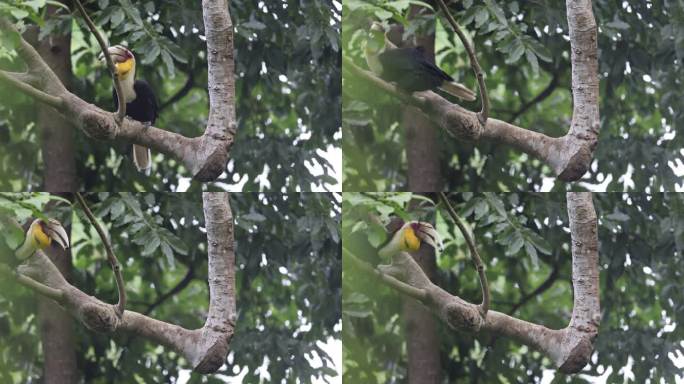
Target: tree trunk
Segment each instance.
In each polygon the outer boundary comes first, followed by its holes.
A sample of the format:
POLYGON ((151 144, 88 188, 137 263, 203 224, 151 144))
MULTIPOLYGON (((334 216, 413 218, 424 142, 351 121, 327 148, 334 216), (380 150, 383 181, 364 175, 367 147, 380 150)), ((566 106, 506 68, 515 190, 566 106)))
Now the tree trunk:
MULTIPOLYGON (((43 379, 45 384, 70 384, 78 382, 78 375, 72 318, 50 299, 39 297, 38 315, 40 326, 44 360, 44 375, 43 379)), ((43 190, 53 193, 74 192, 77 187, 74 150, 74 128, 52 108, 38 103, 38 126, 42 134, 42 151, 44 166, 43 190)), ((50 35, 37 43, 36 48, 42 57, 68 88, 73 75, 71 68, 70 43, 71 35, 67 34, 62 36, 50 35)), ((47 254, 67 280, 70 280, 72 267, 70 250, 63 251, 54 247, 47 254)), ((47 10, 51 15, 56 9, 51 5, 47 10)), ((70 228, 65 229, 70 233, 70 228)))
MULTIPOLYGON (((54 193, 65 192, 75 192, 77 188, 77 182, 75 162, 74 137, 74 127, 55 110, 41 103, 37 103, 38 107, 38 126, 42 135, 42 153, 44 165, 43 185, 45 191, 54 193)), ((73 76, 71 65, 70 43, 71 39, 70 34, 60 36, 51 34, 38 43, 36 47, 41 56, 57 75, 68 89, 73 76)), ((48 12, 53 13, 55 8, 49 5, 48 12)))
MULTIPOLYGON (((408 384, 437 384, 441 382, 440 344, 437 332, 438 323, 433 314, 422 305, 411 298, 404 298, 403 310, 408 356, 408 384)), ((419 251, 411 254, 429 278, 433 281, 436 271, 436 263, 434 250, 426 245, 422 245, 419 251)))
MULTIPOLYGON (((413 107, 404 109, 402 122, 405 130, 406 148, 408 167, 408 190, 414 192, 433 192, 440 191, 442 187, 442 179, 440 169, 439 154, 440 152, 435 129, 430 121, 417 109, 413 107)), ((424 47, 426 56, 434 63, 434 35, 416 37, 418 45, 424 47)))
MULTIPOLYGON (((403 314, 405 325, 408 356, 408 384, 436 384, 441 382, 441 367, 439 341, 437 333, 437 322, 433 315, 423 306, 417 303, 412 299, 404 299, 403 314)), ((406 149, 408 164, 408 181, 409 191, 418 192, 429 192, 440 191, 442 187, 442 180, 439 163, 439 149, 435 130, 430 122, 421 112, 414 108, 406 108, 403 114, 403 124, 406 137, 406 149)), ((429 277, 433 279, 436 272, 436 261, 434 251, 431 247, 423 245, 418 252, 413 253, 414 258, 429 277)), ((434 61, 434 35, 417 37, 418 45, 423 46, 428 56, 434 61)), ((418 9, 414 7, 412 14, 418 9)))

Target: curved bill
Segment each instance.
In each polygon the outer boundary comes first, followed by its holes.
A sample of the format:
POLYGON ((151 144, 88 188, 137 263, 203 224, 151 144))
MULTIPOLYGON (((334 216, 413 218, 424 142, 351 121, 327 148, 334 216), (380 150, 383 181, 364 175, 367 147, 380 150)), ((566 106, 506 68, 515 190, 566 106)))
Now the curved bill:
MULTIPOLYGON (((109 54, 112 59, 113 63, 120 63, 125 61, 132 56, 132 53, 125 47, 121 45, 117 45, 113 46, 110 46, 108 49, 109 54)), ((101 62, 105 60, 103 53, 100 53, 98 57, 101 62)))
POLYGON ((64 249, 69 248, 69 240, 66 232, 60 222, 54 219, 49 219, 46 226, 47 230, 47 235, 64 249))

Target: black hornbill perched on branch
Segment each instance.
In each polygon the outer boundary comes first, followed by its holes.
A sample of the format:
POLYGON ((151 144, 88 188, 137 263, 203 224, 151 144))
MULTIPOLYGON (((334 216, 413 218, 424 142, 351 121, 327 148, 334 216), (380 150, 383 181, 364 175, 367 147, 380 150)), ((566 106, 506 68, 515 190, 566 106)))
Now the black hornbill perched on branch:
MULTIPOLYGON (((147 127, 154 124, 158 115, 159 108, 155 94, 150 85, 145 80, 135 80, 136 61, 133 53, 125 47, 120 45, 108 47, 108 51, 115 65, 116 73, 121 83, 123 93, 126 103, 126 116, 143 123, 147 127)), ((148 170, 151 166, 151 154, 149 148, 133 144, 133 158, 135 165, 139 171, 148 170)), ((118 109, 118 100, 115 88, 113 92, 115 109, 118 109)))
POLYGON ((453 78, 427 59, 423 47, 411 47, 399 48, 388 37, 384 27, 379 23, 373 21, 370 31, 370 35, 367 41, 365 51, 367 64, 371 70, 384 80, 395 83, 401 88, 409 92, 432 90, 438 88, 454 96, 467 101, 472 101, 476 99, 475 93, 463 85, 455 82, 453 78))

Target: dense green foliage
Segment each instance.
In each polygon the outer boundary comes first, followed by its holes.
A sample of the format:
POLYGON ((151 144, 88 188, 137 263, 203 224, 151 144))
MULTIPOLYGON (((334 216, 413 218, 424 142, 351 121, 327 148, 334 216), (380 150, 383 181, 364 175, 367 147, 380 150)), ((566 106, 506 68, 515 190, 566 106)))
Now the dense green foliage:
MULTIPOLYGON (((338 196, 322 193, 282 194, 254 194, 231 194, 231 205, 236 222, 235 231, 238 321, 228 360, 232 365, 222 374, 232 376, 249 369, 244 381, 256 383, 261 374, 275 382, 297 380, 308 382, 315 377, 334 376, 336 371, 321 343, 340 338, 341 300, 340 204, 338 196), (308 360, 317 356, 322 359, 323 365, 308 360)), ((208 306, 206 239, 200 194, 120 194, 98 193, 85 195, 96 214, 107 226, 116 253, 123 267, 130 309, 189 328, 202 327, 208 306), (180 289, 172 295, 164 295, 180 285, 180 289)), ((177 378, 180 370, 189 368, 188 363, 176 354, 152 343, 122 335, 114 337, 88 331, 76 323, 78 365, 86 383, 129 382, 164 383, 177 378)), ((12 279, 0 280, 0 381, 4 383, 22 383, 39 380, 42 370, 35 295, 12 279)), ((59 204, 48 212, 50 217, 57 217, 66 225, 70 225, 74 266, 73 284, 87 293, 109 302, 116 302, 116 286, 99 238, 78 207, 73 212, 68 204, 59 204)), ((40 212, 47 199, 46 195, 0 195, 0 214, 23 220, 31 215, 31 207, 40 212)), ((207 376, 193 375, 190 382, 223 382, 220 375, 207 376)))
MULTIPOLYGON (((555 375, 555 382, 587 382, 589 376, 607 375, 607 382, 620 382, 631 375, 634 382, 673 382, 681 372, 671 359, 681 359, 684 348, 684 282, 684 220, 684 198, 679 194, 659 194, 655 195, 606 193, 593 195, 599 221, 601 323, 594 356, 581 375, 555 375)), ((460 215, 470 225, 485 265, 492 296, 492 309, 556 329, 567 326, 572 310, 570 236, 564 195, 527 193, 487 194, 450 194, 460 215), (541 292, 531 294, 541 286, 546 286, 541 292)), ((370 277, 345 258, 343 284, 344 382, 383 383, 405 382, 407 355, 399 294, 370 277)), ((444 240, 445 248, 437 257, 438 274, 435 283, 451 293, 477 304, 481 300, 479 282, 462 236, 446 214, 446 207, 421 199, 417 208, 407 210, 410 194, 362 194, 344 193, 342 232, 345 249, 373 264, 380 262, 374 252, 383 241, 383 229, 366 223, 369 211, 383 217, 394 215, 433 222, 444 240)), ((466 377, 470 383, 539 383, 545 370, 554 370, 549 359, 513 340, 456 332, 439 323, 442 375, 445 383, 461 382, 466 377)))
MULTIPOLYGON (((681 87, 684 32, 684 5, 680 2, 665 1, 643 2, 619 2, 596 0, 593 7, 598 26, 601 128, 598 148, 591 169, 582 180, 602 190, 615 191, 674 190, 684 171, 672 169, 682 165, 684 139, 677 132, 684 125, 681 87)), ((557 1, 474 1, 450 2, 451 8, 461 26, 473 40, 480 63, 484 71, 492 107, 491 116, 532 130, 556 137, 567 133, 572 115, 571 74, 567 23, 564 3, 557 1)), ((404 107, 395 99, 360 81, 350 72, 345 71, 343 101, 343 148, 345 156, 344 183, 346 191, 406 189, 406 137, 398 123, 404 107)), ((434 149, 441 154, 441 171, 448 191, 490 191, 541 190, 545 178, 554 177, 549 167, 507 146, 488 142, 460 142, 441 132, 434 149)), ((359 66, 366 68, 363 52, 368 27, 373 20, 405 24, 405 39, 435 32, 436 63, 443 69, 475 91, 476 83, 463 47, 441 16, 436 24, 433 9, 418 1, 383 0, 379 1, 354 0, 344 2, 343 53, 359 66), (408 23, 407 18, 410 3, 423 11, 408 23)), ((547 178, 545 188, 566 189, 564 183, 547 178)), ((472 110, 478 110, 480 102, 464 103, 453 100, 472 110)))
MULTIPOLYGON (((287 0, 266 4, 243 0, 232 0, 230 9, 235 31, 235 60, 238 133, 227 172, 216 185, 222 188, 232 184, 243 185, 244 190, 310 190, 313 185, 328 185, 337 183, 331 175, 332 168, 321 152, 339 146, 341 118, 339 33, 341 12, 330 0, 317 0, 300 7, 298 1, 287 0), (315 175, 307 163, 321 165, 315 175)), ((156 91, 162 107, 157 127, 191 136, 201 135, 206 125, 208 111, 206 47, 204 42, 201 3, 194 1, 147 1, 134 6, 130 0, 97 0, 85 4, 97 25, 106 31, 112 44, 127 44, 137 56, 138 77, 146 79, 156 91)), ((77 12, 70 14, 60 7, 57 16, 44 20, 44 1, 18 1, 0 6, 0 14, 21 19, 22 24, 42 24, 41 37, 72 32, 72 63, 75 79, 70 89, 84 99, 108 110, 112 108, 111 80, 105 67, 96 59, 101 50, 77 12)), ((137 172, 128 157, 129 146, 92 141, 79 132, 77 136, 77 159, 78 175, 85 190, 176 190, 181 177, 188 178, 190 174, 177 161, 155 154, 152 178, 137 172)), ((35 123, 35 103, 26 96, 9 91, 3 83, 0 109, 0 189, 22 191, 41 186, 43 166, 39 150, 39 130, 35 123)), ((0 47, 0 68, 19 70, 23 67, 10 50, 0 47)), ((13 47, 11 37, 3 31, 3 46, 13 47)))

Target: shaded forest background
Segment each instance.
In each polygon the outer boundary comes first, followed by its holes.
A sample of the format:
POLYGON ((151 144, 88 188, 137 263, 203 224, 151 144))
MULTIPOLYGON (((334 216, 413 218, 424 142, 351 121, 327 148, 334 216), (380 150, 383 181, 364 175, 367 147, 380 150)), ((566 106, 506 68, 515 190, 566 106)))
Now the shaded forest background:
MULTIPOLYGON (((335 376, 339 369, 331 364, 330 348, 323 345, 341 338, 341 307, 340 196, 326 193, 274 194, 231 194, 230 204, 236 221, 235 232, 238 317, 236 331, 231 343, 227 369, 211 376, 193 375, 190 383, 223 383, 220 375, 233 376, 246 370, 245 382, 258 382, 262 376, 276 382, 295 379, 303 382, 335 376)), ((188 328, 201 327, 205 319, 208 301, 206 239, 200 192, 178 194, 91 193, 85 195, 96 215, 108 226, 115 252, 122 266, 129 300, 127 308, 188 328)), ((190 366, 179 355, 153 343, 123 335, 114 337, 89 331, 74 320, 76 357, 80 375, 87 383, 128 382, 133 379, 148 383, 171 382, 190 366)), ((36 295, 4 274, 0 284, 0 380, 4 383, 24 383, 42 380, 43 362, 36 295)), ((117 298, 116 286, 99 237, 79 209, 75 216, 67 204, 59 204, 48 212, 71 228, 72 254, 74 267, 70 282, 87 293, 112 304, 117 298)), ((0 210, 19 218, 32 215, 32 209, 42 210, 48 200, 44 194, 4 195, 0 195, 0 210)))
MULTIPOLYGON (((670 191, 683 187, 684 163, 684 138, 678 133, 684 125, 684 111, 681 106, 684 50, 684 5, 679 2, 662 1, 644 2, 620 2, 594 0, 593 8, 598 27, 601 131, 598 148, 590 170, 579 185, 610 191, 670 191)), ((570 48, 564 2, 550 1, 466 1, 449 3, 458 22, 474 42, 489 92, 492 117, 556 137, 567 133, 572 115, 570 48)), ((344 191, 406 190, 408 161, 405 149, 415 138, 400 125, 403 107, 396 99, 344 72, 343 111, 344 191)), ((485 142, 460 142, 439 131, 431 149, 439 154, 438 169, 446 191, 566 190, 567 184, 555 180, 549 167, 507 146, 485 142)), ((436 62, 440 67, 473 90, 478 89, 465 51, 450 27, 435 21, 434 12, 426 9, 422 16, 409 18, 409 7, 424 8, 423 2, 387 0, 378 1, 350 0, 344 2, 342 37, 344 55, 363 68, 367 68, 363 53, 367 31, 372 20, 385 20, 406 25, 405 38, 435 34, 436 62)), ((469 103, 454 101, 471 110, 479 110, 479 101, 469 103)))
MULTIPOLYGON (((238 132, 226 173, 213 186, 224 189, 236 183, 244 190, 310 190, 336 184, 330 156, 341 145, 340 34, 341 9, 331 0, 308 1, 305 7, 293 0, 270 3, 232 0, 230 10, 235 30, 236 99, 238 132)), ((98 26, 107 33, 112 44, 126 43, 137 57, 137 77, 146 79, 157 93, 162 108, 157 127, 191 136, 201 135, 206 125, 208 109, 206 47, 204 42, 201 4, 194 1, 146 1, 135 5, 129 0, 114 1, 100 0, 85 3, 86 8, 98 26)), ((71 65, 73 72, 68 88, 82 98, 107 110, 113 110, 112 81, 105 66, 96 59, 101 49, 81 19, 57 7, 55 16, 45 17, 45 1, 20 1, 0 6, 0 15, 41 26, 40 40, 71 33, 71 65)), ((177 190, 180 178, 186 178, 181 185, 187 188, 189 173, 176 161, 156 154, 151 177, 135 171, 128 153, 129 146, 94 141, 78 131, 75 135, 76 172, 80 189, 90 191, 145 190, 177 190)), ((45 165, 39 149, 43 138, 40 127, 36 125, 36 102, 3 83, 0 94, 0 189, 7 191, 42 190, 45 165)), ((12 52, 13 43, 5 36, 0 52, 0 68, 20 71, 24 68, 12 52)), ((200 188, 199 183, 192 183, 191 188, 200 188)))
MULTIPOLYGON (((436 349, 441 380, 435 381, 418 372, 419 382, 462 382, 466 378, 469 383, 539 383, 544 377, 556 383, 589 383, 593 377, 601 377, 601 382, 621 382, 628 378, 634 382, 674 382, 684 367, 684 256, 684 197, 680 194, 636 194, 605 193, 593 195, 599 220, 600 292, 602 318, 591 361, 580 375, 558 375, 549 359, 511 339, 455 332, 436 320, 437 340, 425 348, 436 349)), ((568 326, 573 306, 570 242, 565 196, 561 193, 527 193, 485 194, 459 193, 450 195, 461 217, 471 226, 485 267, 491 291, 491 309, 556 329, 568 326)), ((345 258, 343 282, 343 349, 345 382, 382 383, 407 382, 408 350, 413 347, 406 342, 408 330, 402 311, 402 296, 374 279, 345 258)), ((408 209, 411 194, 368 194, 344 193, 342 233, 345 247, 374 265, 387 263, 374 253, 384 240, 383 228, 365 224, 369 211, 382 216, 394 215, 435 223, 446 248, 436 258, 435 283, 449 292, 473 303, 481 301, 479 281, 463 238, 440 204, 440 212, 424 198, 411 202, 413 209, 408 209)))

